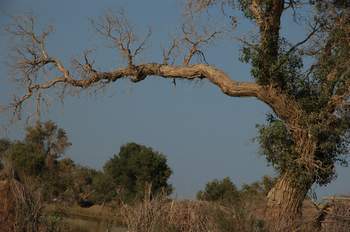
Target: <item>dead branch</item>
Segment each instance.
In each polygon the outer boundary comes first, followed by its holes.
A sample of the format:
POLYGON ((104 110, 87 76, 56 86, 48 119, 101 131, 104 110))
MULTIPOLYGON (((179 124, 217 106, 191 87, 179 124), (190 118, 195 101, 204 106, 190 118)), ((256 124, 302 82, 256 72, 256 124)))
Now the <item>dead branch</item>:
POLYGON ((170 58, 172 55, 174 58, 174 63, 175 61, 175 57, 174 53, 176 49, 179 49, 179 40, 177 39, 173 39, 171 44, 169 48, 167 49, 163 49, 163 64, 169 64, 170 58))
POLYGON ((191 21, 187 24, 183 24, 182 29, 183 34, 183 38, 182 40, 189 49, 188 48, 188 53, 184 58, 183 63, 184 65, 188 65, 191 61, 195 54, 196 55, 200 55, 206 63, 206 59, 203 50, 202 52, 202 47, 209 44, 211 42, 221 34, 224 32, 222 31, 212 31, 208 29, 210 28, 204 27, 203 27, 201 32, 200 33, 191 21))
POLYGON ((123 57, 127 60, 128 66, 134 65, 134 61, 135 57, 141 53, 145 48, 146 44, 152 33, 150 27, 145 37, 139 41, 139 40, 133 30, 133 28, 129 22, 123 10, 121 10, 115 14, 109 12, 104 16, 98 20, 90 20, 95 29, 98 33, 112 42, 119 51, 123 57))
POLYGON ((125 67, 121 67, 108 72, 98 70, 93 67, 94 61, 89 58, 90 51, 86 51, 83 56, 83 62, 74 61, 75 68, 81 76, 78 78, 74 77, 68 68, 67 69, 58 58, 51 56, 44 46, 48 33, 44 33, 37 35, 34 30, 34 21, 30 21, 29 26, 25 27, 22 25, 28 25, 26 21, 16 23, 12 29, 12 33, 32 42, 30 43, 24 43, 23 46, 15 51, 18 57, 17 66, 21 78, 20 79, 25 86, 25 92, 21 97, 16 97, 10 106, 15 113, 20 113, 22 107, 27 100, 38 94, 42 91, 59 86, 85 89, 90 88, 99 84, 105 84, 116 81, 123 78, 127 78, 134 82, 138 82, 143 80, 150 76, 156 76, 165 78, 190 80, 199 79, 206 79, 210 82, 218 87, 224 94, 234 97, 255 97, 269 105, 281 119, 284 119, 291 128, 298 128, 302 127, 298 123, 302 113, 293 99, 284 94, 279 90, 271 86, 261 86, 255 83, 234 81, 224 72, 211 65, 205 64, 198 64, 190 65, 190 61, 194 55, 204 55, 201 49, 219 35, 221 31, 212 31, 205 27, 199 32, 192 23, 183 27, 183 37, 182 42, 186 43, 189 47, 189 52, 185 58, 182 65, 171 65, 167 64, 172 51, 179 46, 177 41, 174 41, 170 48, 165 54, 163 64, 152 63, 140 64, 134 64, 133 60, 135 56, 139 54, 144 47, 150 32, 147 35, 145 39, 135 47, 136 39, 131 27, 124 17, 106 15, 101 22, 93 22, 98 32, 111 40, 120 50, 122 55, 127 58, 129 64, 125 67), (53 72, 48 73, 42 72, 48 67, 54 68, 53 72), (47 79, 44 79, 44 73, 47 79))

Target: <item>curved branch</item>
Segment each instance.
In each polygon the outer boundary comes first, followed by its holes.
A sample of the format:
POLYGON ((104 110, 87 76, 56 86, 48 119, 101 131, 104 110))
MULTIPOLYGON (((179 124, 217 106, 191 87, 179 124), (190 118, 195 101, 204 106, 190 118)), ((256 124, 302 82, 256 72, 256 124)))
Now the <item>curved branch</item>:
POLYGON ((180 66, 152 63, 136 65, 130 67, 119 68, 109 72, 90 72, 88 77, 84 79, 74 79, 69 75, 65 75, 68 71, 64 69, 63 76, 57 77, 49 81, 38 84, 33 84, 28 87, 28 93, 29 93, 35 90, 43 89, 47 89, 59 83, 67 84, 74 87, 87 88, 101 81, 116 81, 122 78, 128 78, 133 82, 139 82, 150 76, 157 76, 165 78, 172 78, 192 80, 195 79, 207 79, 221 89, 221 91, 230 96, 245 97, 257 97, 261 88, 256 83, 238 82, 231 80, 227 74, 211 65, 201 64, 180 66))
POLYGON ((87 72, 85 78, 81 79, 74 79, 71 75, 67 75, 68 71, 64 68, 62 72, 63 75, 52 79, 49 81, 38 84, 32 84, 28 86, 27 93, 13 105, 17 107, 33 95, 33 91, 51 88, 58 84, 65 84, 69 86, 81 88, 89 88, 100 82, 114 82, 123 78, 128 78, 133 82, 139 82, 150 76, 156 76, 164 78, 192 80, 197 79, 206 79, 219 88, 226 95, 234 97, 255 97, 269 105, 276 114, 287 122, 292 127, 299 127, 298 122, 302 114, 302 111, 294 100, 271 86, 262 86, 256 83, 250 82, 240 82, 232 80, 225 72, 211 65, 204 64, 186 65, 180 66, 152 63, 130 66, 119 68, 109 72, 102 72, 94 70, 94 72, 87 72))

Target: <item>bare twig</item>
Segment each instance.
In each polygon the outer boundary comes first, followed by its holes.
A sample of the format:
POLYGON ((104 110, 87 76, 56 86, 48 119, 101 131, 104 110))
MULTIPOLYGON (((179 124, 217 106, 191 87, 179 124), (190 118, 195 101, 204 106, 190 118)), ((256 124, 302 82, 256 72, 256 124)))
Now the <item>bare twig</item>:
MULTIPOLYGON (((174 51, 177 49, 179 49, 179 41, 177 39, 173 39, 171 44, 169 48, 167 49, 163 49, 163 64, 169 64, 170 56, 176 56, 174 55, 174 51)), ((174 58, 174 63, 175 61, 175 57, 174 58)))
POLYGON ((182 40, 189 48, 188 53, 184 58, 183 63, 184 65, 188 65, 195 54, 200 55, 203 59, 205 62, 206 60, 204 53, 201 49, 201 47, 207 45, 212 41, 219 35, 223 33, 222 31, 211 31, 207 28, 204 27, 201 33, 197 30, 197 28, 192 24, 194 23, 190 21, 188 24, 183 24, 182 29, 183 34, 183 38, 182 40))
POLYGON ((137 37, 133 30, 133 28, 129 22, 123 10, 121 10, 115 14, 109 12, 104 16, 96 21, 91 19, 91 22, 98 33, 113 42, 113 43, 120 52, 123 57, 127 60, 129 66, 133 66, 135 57, 141 53, 144 49, 148 40, 152 33, 150 27, 145 37, 140 41, 138 41, 137 37))

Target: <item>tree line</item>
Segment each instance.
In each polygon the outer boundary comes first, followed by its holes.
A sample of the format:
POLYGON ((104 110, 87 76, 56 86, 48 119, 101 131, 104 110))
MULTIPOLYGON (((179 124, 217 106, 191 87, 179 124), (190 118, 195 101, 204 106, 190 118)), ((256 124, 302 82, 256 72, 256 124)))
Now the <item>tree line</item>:
MULTIPOLYGON (((72 145, 65 130, 58 127, 52 120, 44 123, 38 123, 34 126, 26 128, 24 140, 16 140, 0 139, 0 179, 4 179, 10 175, 27 185, 31 185, 32 190, 41 192, 45 202, 51 203, 55 202, 78 203, 82 206, 90 206, 94 204, 102 204, 121 201, 128 203, 143 199, 146 193, 154 196, 160 194, 168 196, 174 191, 173 186, 169 183, 169 179, 173 172, 167 163, 167 159, 165 155, 149 147, 132 142, 122 145, 119 152, 106 161, 101 171, 77 164, 70 158, 65 155, 68 148, 72 145)), ((198 200, 213 201, 224 203, 237 203, 247 198, 264 198, 276 180, 265 175, 261 182, 255 182, 249 185, 244 183, 240 191, 228 177, 221 180, 216 179, 207 183, 204 189, 198 192, 196 196, 198 200)))
POLYGON ((172 173, 165 156, 149 147, 134 143, 128 143, 122 146, 118 154, 116 154, 105 163, 102 170, 97 170, 77 164, 71 159, 64 155, 67 149, 72 145, 65 131, 57 126, 54 122, 49 121, 44 123, 39 123, 32 127, 27 127, 24 140, 14 141, 6 139, 0 139, 0 166, 3 179, 5 175, 12 175, 17 179, 38 189, 42 192, 44 200, 50 202, 55 201, 78 202, 82 204, 88 204, 87 202, 99 204, 105 203, 117 199, 128 202, 137 198, 142 198, 146 186, 149 185, 153 195, 163 190, 168 196, 172 191, 172 187, 168 180, 172 173))

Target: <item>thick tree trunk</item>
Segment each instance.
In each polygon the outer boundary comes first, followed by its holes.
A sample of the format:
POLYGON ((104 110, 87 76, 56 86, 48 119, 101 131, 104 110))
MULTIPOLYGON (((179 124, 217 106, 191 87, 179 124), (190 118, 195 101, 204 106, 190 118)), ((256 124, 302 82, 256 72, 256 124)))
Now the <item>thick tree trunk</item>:
POLYGON ((312 184, 311 180, 298 181, 298 176, 287 172, 280 177, 275 185, 268 194, 267 199, 267 207, 265 212, 265 216, 267 223, 268 231, 272 232, 299 231, 301 220, 301 210, 302 204, 305 198, 308 191, 312 184))

